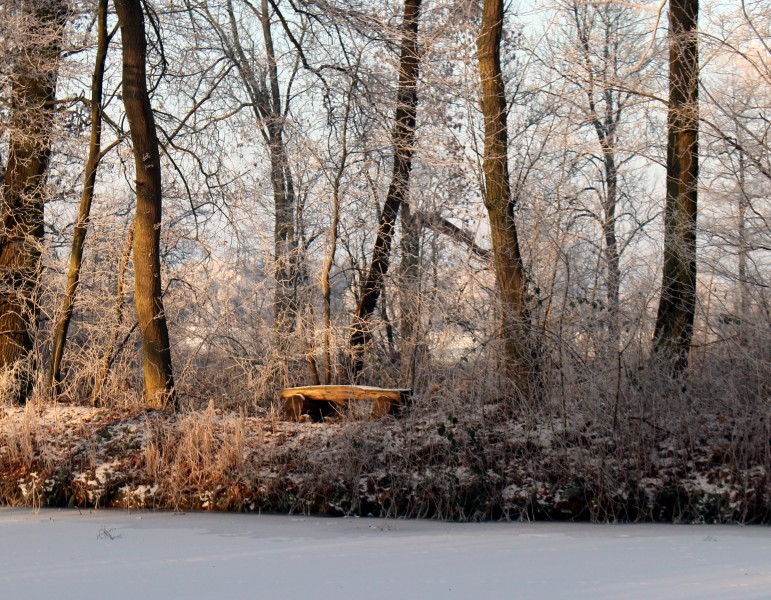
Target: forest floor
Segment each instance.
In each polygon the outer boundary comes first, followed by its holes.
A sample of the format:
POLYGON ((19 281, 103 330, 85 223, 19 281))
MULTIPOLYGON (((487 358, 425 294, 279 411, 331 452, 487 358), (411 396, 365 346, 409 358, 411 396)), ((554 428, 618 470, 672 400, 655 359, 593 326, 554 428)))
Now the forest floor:
POLYGON ((524 423, 513 418, 495 404, 472 411, 418 408, 401 417, 370 421, 348 418, 322 423, 285 422, 278 413, 254 415, 217 409, 185 410, 175 414, 66 405, 32 405, 0 408, 0 505, 36 507, 105 507, 133 509, 247 511, 388 517, 421 517, 460 521, 513 520, 653 521, 691 523, 771 523, 771 487, 767 423, 738 423, 726 416, 704 414, 658 424, 627 417, 616 430, 580 415, 524 423))

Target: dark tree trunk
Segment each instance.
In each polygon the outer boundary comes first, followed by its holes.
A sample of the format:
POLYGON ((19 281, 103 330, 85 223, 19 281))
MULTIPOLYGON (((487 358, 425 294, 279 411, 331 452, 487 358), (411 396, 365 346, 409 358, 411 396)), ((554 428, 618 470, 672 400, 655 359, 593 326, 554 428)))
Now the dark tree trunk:
POLYGON ((145 398, 149 408, 162 408, 175 401, 169 338, 162 298, 160 252, 160 232, 162 213, 161 169, 158 140, 146 82, 146 43, 144 19, 141 0, 116 0, 115 4, 119 19, 123 49, 123 98, 131 135, 136 168, 136 209, 134 243, 135 301, 142 341, 144 364, 145 398))
POLYGON ((276 265, 275 269, 276 285, 274 304, 274 325, 278 349, 282 354, 288 351, 288 334, 295 331, 299 304, 297 296, 300 277, 299 257, 296 228, 294 223, 295 195, 284 136, 284 119, 278 75, 277 62, 274 47, 267 0, 262 0, 260 13, 268 68, 269 89, 263 101, 263 113, 267 114, 269 120, 267 128, 275 209, 274 240, 276 265))
POLYGON ((605 259, 606 265, 608 314, 609 318, 608 328, 615 351, 618 351, 618 323, 620 304, 619 300, 621 275, 619 250, 616 232, 616 211, 618 199, 618 171, 615 160, 615 151, 611 150, 612 146, 603 147, 605 170, 605 178, 606 194, 603 204, 604 219, 602 225, 605 248, 605 259))
POLYGON ((66 287, 59 320, 54 331, 51 362, 47 383, 55 395, 57 390, 53 389, 61 380, 61 364, 79 282, 85 241, 89 222, 98 166, 101 156, 102 106, 102 93, 105 65, 109 41, 107 29, 107 0, 99 0, 97 19, 98 36, 97 51, 91 89, 91 133, 89 147, 89 153, 85 167, 85 177, 77 221, 75 225, 66 287))
POLYGON ((484 118, 485 136, 483 167, 485 180, 485 205, 489 214, 495 269, 500 298, 501 334, 504 347, 505 373, 523 397, 529 397, 534 373, 534 363, 530 350, 530 334, 529 317, 526 305, 526 281, 516 228, 514 213, 515 204, 511 194, 507 158, 508 143, 506 98, 500 63, 500 46, 503 29, 503 0, 484 0, 482 23, 478 44, 479 65, 482 88, 482 110, 484 118))
POLYGON ((358 304, 353 320, 351 337, 349 342, 351 357, 350 378, 355 381, 363 366, 363 347, 371 336, 367 320, 375 310, 389 264, 396 219, 401 205, 407 196, 415 142, 415 132, 417 109, 417 84, 419 73, 419 52, 417 40, 421 0, 405 0, 402 33, 397 101, 394 130, 392 135, 394 148, 394 161, 392 177, 380 219, 370 266, 362 287, 358 304))
MULTIPOLYGON (((2 225, 0 232, 0 368, 13 366, 17 361, 27 359, 33 347, 39 312, 38 299, 41 264, 41 249, 44 231, 43 222, 46 174, 50 158, 57 74, 66 10, 62 0, 27 0, 21 4, 22 17, 32 24, 24 34, 23 49, 13 67, 11 118, 7 168, 0 190, 2 225)), ((31 380, 28 366, 24 370, 17 400, 23 403, 31 391, 31 380)))
POLYGON ((419 320, 420 308, 420 242, 421 222, 408 203, 404 203, 401 214, 402 233, 401 242, 401 258, 399 283, 400 287, 399 305, 400 309, 400 322, 402 373, 404 383, 413 387, 421 352, 419 320))
POLYGON ((662 288, 654 336, 655 351, 676 375, 687 369, 696 305, 696 240, 698 161, 698 43, 697 38, 698 0, 671 0, 669 14, 669 61, 670 67, 667 156, 667 187, 665 213, 664 261, 662 288))
POLYGON ((268 127, 270 139, 269 145, 271 165, 271 177, 274 193, 275 218, 274 225, 275 267, 276 288, 274 302, 274 326, 278 348, 282 353, 288 350, 288 335, 296 329, 298 308, 297 289, 299 281, 298 248, 294 223, 294 209, 295 201, 293 187, 289 172, 283 135, 283 126, 271 125, 268 127))

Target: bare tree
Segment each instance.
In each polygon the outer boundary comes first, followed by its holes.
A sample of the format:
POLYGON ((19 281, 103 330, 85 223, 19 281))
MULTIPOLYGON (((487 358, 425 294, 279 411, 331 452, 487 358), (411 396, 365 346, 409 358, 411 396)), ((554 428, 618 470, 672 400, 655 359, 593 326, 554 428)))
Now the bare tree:
POLYGON ((209 24, 213 27, 225 56, 236 68, 248 100, 248 107, 252 112, 268 151, 275 212, 274 223, 274 250, 275 270, 274 323, 277 345, 281 352, 287 351, 288 334, 295 330, 298 313, 299 303, 297 296, 300 273, 299 236, 296 225, 297 202, 294 177, 291 170, 285 130, 291 95, 291 84, 298 66, 296 61, 286 89, 282 90, 278 71, 279 59, 275 46, 268 0, 261 0, 259 6, 247 1, 238 4, 231 0, 225 0, 223 21, 213 8, 204 3, 200 6, 200 10, 209 24), (259 25, 263 46, 262 53, 258 54, 251 40, 248 25, 253 17, 259 25))
POLYGON ((527 287, 515 220, 515 199, 512 195, 509 181, 507 111, 504 83, 501 70, 500 52, 504 13, 503 0, 484 0, 481 29, 478 41, 479 68, 482 86, 482 107, 485 129, 483 169, 485 185, 484 201, 489 215, 496 276, 500 298, 501 336, 504 346, 506 375, 526 399, 530 395, 534 374, 534 364, 531 352, 529 316, 526 303, 527 287))
POLYGON ((176 403, 168 332, 162 299, 160 249, 160 233, 162 214, 161 166, 158 140, 155 128, 155 121, 149 98, 146 74, 147 44, 143 12, 141 0, 115 0, 120 25, 123 48, 123 99, 131 134, 136 172, 136 210, 134 239, 135 301, 141 334, 144 360, 145 401, 150 408, 162 408, 176 403))
POLYGON ((669 12, 669 63, 670 67, 667 150, 667 192, 666 196, 663 280, 654 336, 655 348, 676 374, 687 369, 696 305, 696 230, 699 164, 698 157, 698 124, 699 120, 698 99, 699 75, 697 25, 699 8, 698 0, 671 0, 669 12))
POLYGON ((110 36, 107 30, 107 0, 99 0, 97 16, 97 44, 94 71, 92 76, 90 109, 91 125, 88 156, 85 168, 84 183, 77 220, 75 225, 66 286, 62 303, 61 314, 55 328, 53 336, 51 362, 47 380, 48 387, 56 394, 54 387, 61 381, 61 365, 68 331, 72 316, 75 298, 80 280, 84 248, 94 193, 98 165, 102 155, 101 143, 102 129, 102 94, 106 59, 110 36))
POLYGON ((384 278, 390 266, 390 257, 396 220, 400 208, 408 193, 415 141, 415 131, 417 112, 417 85, 420 61, 418 43, 418 27, 420 14, 421 0, 405 0, 400 55, 396 111, 392 136, 394 152, 392 177, 381 214, 370 265, 362 286, 352 324, 352 332, 349 343, 351 355, 350 378, 355 379, 363 367, 363 347, 371 336, 367 321, 374 311, 381 293, 384 278))
POLYGON ((619 145, 624 113, 635 96, 624 76, 633 71, 630 62, 637 60, 636 52, 632 52, 635 37, 626 8, 609 3, 597 7, 573 0, 569 7, 575 32, 582 91, 585 98, 586 119, 594 130, 600 147, 603 178, 600 194, 602 210, 601 226, 604 244, 608 322, 608 328, 612 342, 618 347, 619 296, 621 280, 620 251, 616 224, 620 193, 620 164, 624 159, 619 145))
MULTIPOLYGON (((51 152, 57 78, 66 13, 65 3, 60 0, 24 0, 20 8, 20 22, 25 26, 19 50, 14 57, 10 133, 7 168, 0 190, 2 225, 0 235, 0 367, 11 367, 19 360, 26 360, 33 346, 39 311, 38 297, 41 268, 41 248, 44 231, 44 211, 46 176, 51 152)), ((31 379, 25 376, 17 399, 24 402, 30 392, 31 379)))

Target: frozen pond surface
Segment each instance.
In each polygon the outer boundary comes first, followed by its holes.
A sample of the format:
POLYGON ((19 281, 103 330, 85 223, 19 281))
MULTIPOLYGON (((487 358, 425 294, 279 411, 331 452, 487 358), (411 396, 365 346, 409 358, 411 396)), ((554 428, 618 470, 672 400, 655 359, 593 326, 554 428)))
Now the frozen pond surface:
POLYGON ((545 523, 524 524, 510 523, 459 524, 421 521, 230 514, 187 514, 54 510, 0 509, 0 598, 48 599, 53 598, 271 599, 398 599, 647 598, 771 598, 771 529, 759 527, 643 525, 604 525, 545 523))

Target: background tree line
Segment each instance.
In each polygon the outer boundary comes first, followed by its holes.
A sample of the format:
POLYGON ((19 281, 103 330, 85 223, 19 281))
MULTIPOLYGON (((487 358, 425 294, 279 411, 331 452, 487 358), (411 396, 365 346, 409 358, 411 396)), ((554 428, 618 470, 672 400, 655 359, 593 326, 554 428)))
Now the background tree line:
POLYGON ((382 3, 321 0, 114 1, 10 0, 0 10, 0 154, 3 166, 0 254, 0 362, 4 397, 9 401, 40 397, 115 404, 138 399, 155 409, 215 398, 241 405, 264 405, 284 385, 356 381, 415 389, 427 397, 447 386, 479 386, 524 414, 554 407, 563 412, 587 402, 613 419, 655 410, 656 401, 739 399, 763 407, 769 391, 769 293, 771 156, 768 143, 770 96, 768 7, 744 0, 704 8, 694 0, 631 3, 566 0, 505 5, 500 0, 408 0, 382 3))

